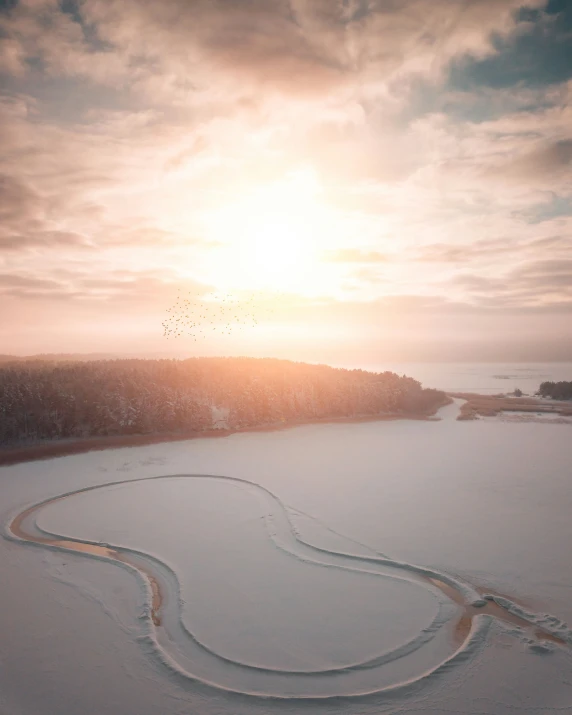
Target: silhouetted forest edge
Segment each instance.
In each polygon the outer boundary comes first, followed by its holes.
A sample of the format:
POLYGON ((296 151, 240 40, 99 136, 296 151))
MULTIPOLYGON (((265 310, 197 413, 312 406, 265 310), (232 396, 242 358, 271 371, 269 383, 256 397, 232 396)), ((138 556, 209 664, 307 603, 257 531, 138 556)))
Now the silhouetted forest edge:
POLYGON ((6 361, 0 368, 0 464, 72 454, 92 450, 225 435, 241 431, 277 429, 318 422, 405 419, 427 419, 451 400, 442 391, 423 388, 417 380, 389 372, 377 373, 272 359, 240 358, 192 358, 187 360, 159 360, 129 359, 86 361, 6 361))
POLYGON ((545 398, 551 398, 557 400, 572 400, 572 381, 561 381, 557 382, 551 381, 545 381, 540 384, 537 394, 545 398))

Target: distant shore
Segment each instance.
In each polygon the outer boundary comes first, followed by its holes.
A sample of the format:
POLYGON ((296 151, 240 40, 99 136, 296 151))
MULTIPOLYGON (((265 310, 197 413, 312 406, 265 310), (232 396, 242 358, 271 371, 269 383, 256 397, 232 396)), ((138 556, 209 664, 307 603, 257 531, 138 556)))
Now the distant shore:
POLYGON ((530 397, 512 397, 504 395, 498 395, 494 396, 462 392, 464 393, 447 393, 451 397, 465 400, 460 409, 458 420, 473 420, 482 417, 495 417, 504 412, 532 413, 545 413, 559 415, 563 417, 572 417, 572 401, 566 401, 548 400, 530 397))
POLYGON ((0 448, 0 467, 26 462, 72 455, 101 450, 133 447, 203 438, 219 438, 241 433, 256 432, 273 432, 305 425, 339 423, 354 423, 401 420, 411 420, 434 421, 436 412, 451 401, 450 397, 447 402, 437 406, 432 412, 426 414, 406 413, 392 413, 346 417, 330 417, 300 420, 293 420, 269 424, 238 428, 215 428, 201 431, 193 430, 178 432, 99 436, 65 440, 56 440, 28 445, 0 448))

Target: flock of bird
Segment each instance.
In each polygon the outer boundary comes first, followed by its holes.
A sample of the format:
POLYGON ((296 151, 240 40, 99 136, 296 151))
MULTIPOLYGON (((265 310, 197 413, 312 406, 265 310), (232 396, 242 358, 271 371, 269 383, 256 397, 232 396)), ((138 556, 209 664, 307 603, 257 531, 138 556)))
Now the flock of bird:
POLYGON ((190 335, 195 341, 200 338, 206 339, 208 335, 216 332, 229 336, 233 330, 256 326, 259 322, 254 312, 254 296, 240 299, 230 294, 214 294, 201 300, 194 298, 186 298, 179 292, 175 304, 167 309, 167 318, 163 321, 164 337, 169 338, 178 338, 184 335, 190 335))

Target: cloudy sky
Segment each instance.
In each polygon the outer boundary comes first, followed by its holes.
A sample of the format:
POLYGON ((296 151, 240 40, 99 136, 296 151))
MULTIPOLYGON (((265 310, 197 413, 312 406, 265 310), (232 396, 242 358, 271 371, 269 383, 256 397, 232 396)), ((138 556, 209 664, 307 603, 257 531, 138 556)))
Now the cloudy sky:
POLYGON ((572 347, 572 2, 563 0, 427 0, 0 0, 0 353, 81 352, 273 355, 338 363, 369 364, 385 359, 570 359, 572 347), (200 306, 215 293, 252 301, 259 324, 224 333, 166 339, 161 325, 179 293, 200 306))

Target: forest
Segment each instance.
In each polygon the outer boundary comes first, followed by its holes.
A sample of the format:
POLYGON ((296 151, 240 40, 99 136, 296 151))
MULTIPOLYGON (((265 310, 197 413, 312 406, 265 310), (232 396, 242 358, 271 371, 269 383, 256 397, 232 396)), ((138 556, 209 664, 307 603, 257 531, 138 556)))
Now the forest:
POLYGON ((416 380, 389 372, 377 373, 271 359, 239 358, 194 358, 185 360, 119 359, 82 362, 48 361, 44 360, 4 362, 0 367, 0 446, 24 445, 44 441, 114 435, 152 434, 251 427, 317 419, 379 415, 389 413, 420 415, 431 414, 448 399, 443 392, 424 388, 416 380))
POLYGON ((536 394, 542 397, 560 400, 567 400, 572 399, 572 381, 561 381, 557 382, 547 381, 540 384, 540 386, 536 394))

